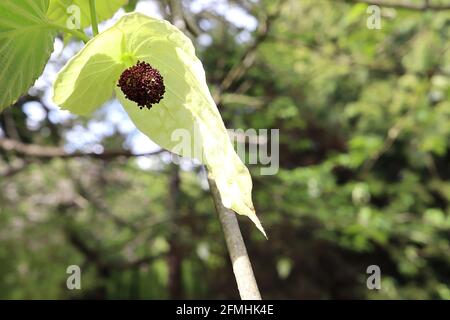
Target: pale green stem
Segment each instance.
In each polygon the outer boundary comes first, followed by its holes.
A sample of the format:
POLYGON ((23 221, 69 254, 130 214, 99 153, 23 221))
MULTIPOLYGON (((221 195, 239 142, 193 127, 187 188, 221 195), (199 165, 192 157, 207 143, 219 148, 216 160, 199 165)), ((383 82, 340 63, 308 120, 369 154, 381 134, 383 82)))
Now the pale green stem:
POLYGON ((99 32, 98 28, 98 24, 96 12, 95 0, 89 0, 90 6, 91 23, 92 25, 93 35, 96 36, 99 32))
POLYGON ((67 28, 57 24, 52 23, 48 23, 49 27, 60 31, 64 31, 64 32, 72 35, 77 38, 81 40, 85 43, 87 43, 90 39, 84 32, 80 30, 67 28))

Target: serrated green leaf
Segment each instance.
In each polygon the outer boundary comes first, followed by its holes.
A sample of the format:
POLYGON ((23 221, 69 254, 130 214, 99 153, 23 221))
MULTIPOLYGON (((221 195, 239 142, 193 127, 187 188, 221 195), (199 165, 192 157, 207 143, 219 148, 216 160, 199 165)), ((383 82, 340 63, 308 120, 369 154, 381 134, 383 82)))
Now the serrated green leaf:
POLYGON ((265 233, 255 213, 251 197, 252 181, 248 170, 235 152, 219 112, 208 89, 202 64, 196 56, 193 44, 181 31, 166 21, 150 18, 137 12, 123 16, 114 26, 91 41, 69 64, 59 75, 54 85, 55 102, 65 108, 77 114, 87 114, 100 105, 103 99, 97 99, 95 95, 109 96, 114 87, 117 96, 132 120, 141 131, 162 147, 182 156, 197 158, 206 165, 219 190, 224 206, 250 218, 264 235, 265 233), (116 70, 120 65, 122 71, 139 60, 146 62, 159 70, 164 79, 166 92, 161 102, 149 109, 140 110, 136 103, 126 99, 120 89, 115 85, 119 77, 116 70), (172 133, 179 132, 181 128, 194 139, 191 148, 180 148, 180 141, 172 137, 172 133))
MULTIPOLYGON (((50 20, 56 24, 66 27, 67 22, 72 13, 68 12, 68 8, 73 5, 79 6, 80 12, 80 28, 85 28, 91 25, 89 0, 50 0, 50 4, 47 15, 50 20)), ((96 11, 98 22, 111 18, 116 11, 121 7, 127 4, 129 0, 96 0, 96 11)))
POLYGON ((14 103, 20 96, 26 92, 42 72, 52 52, 55 33, 48 25, 46 17, 46 13, 48 6, 48 0, 1 0, 0 6, 0 111, 14 103))

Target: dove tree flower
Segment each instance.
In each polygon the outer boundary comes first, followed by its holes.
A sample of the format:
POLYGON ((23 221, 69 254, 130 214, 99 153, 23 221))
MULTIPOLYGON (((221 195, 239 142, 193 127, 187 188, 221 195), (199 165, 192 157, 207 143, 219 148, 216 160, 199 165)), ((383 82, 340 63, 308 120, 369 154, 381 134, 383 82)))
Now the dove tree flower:
POLYGON ((85 47, 70 60, 59 73, 54 83, 54 103, 77 115, 88 116, 110 99, 114 93, 138 129, 163 148, 183 156, 193 157, 195 155, 206 165, 219 190, 224 206, 250 218, 261 231, 265 234, 253 207, 251 196, 252 182, 249 172, 236 153, 230 140, 221 117, 208 89, 202 64, 196 56, 192 42, 178 29, 166 21, 151 18, 139 13, 132 13, 124 16, 117 23, 88 42, 85 47), (192 148, 179 148, 179 141, 173 138, 173 132, 183 129, 192 134, 192 148), (142 110, 143 105, 149 109, 142 110))
MULTIPOLYGON (((178 155, 197 159, 206 166, 217 210, 228 215, 228 220, 221 216, 239 288, 243 297, 257 298, 259 293, 246 296, 242 294, 248 284, 239 281, 239 268, 250 268, 242 273, 253 278, 250 264, 241 258, 247 256, 237 224, 231 220, 230 210, 250 218, 259 230, 266 235, 254 209, 251 196, 252 182, 249 171, 235 152, 222 119, 208 88, 202 63, 197 57, 191 40, 169 22, 149 17, 139 13, 126 14, 110 28, 97 34, 95 2, 91 0, 71 0, 80 5, 81 11, 93 27, 95 37, 89 40, 83 31, 63 30, 86 41, 86 45, 62 68, 53 84, 53 101, 62 108, 81 116, 89 116, 115 95, 138 129, 162 147, 178 155), (191 137, 188 146, 180 147, 180 140, 175 138, 180 129, 191 137), (235 230, 227 231, 224 225, 228 222, 234 223, 235 230)), ((11 25, 24 34, 21 39, 25 45, 28 37, 20 24, 21 17, 38 26, 43 27, 41 31, 34 31, 46 45, 45 50, 38 50, 39 57, 35 73, 21 77, 21 91, 26 90, 48 59, 51 44, 60 25, 57 1, 39 0, 4 0, 0 5, 0 11, 8 12, 0 24, 6 31, 0 30, 0 38, 6 36, 11 25)), ((121 0, 97 1, 97 5, 103 4, 106 11, 110 5, 121 5, 121 0)), ((32 60, 34 56, 11 57, 11 64, 32 60)), ((9 55, 14 49, 14 45, 1 45, 0 52, 9 55)), ((10 91, 11 95, 5 102, 10 103, 17 98, 17 92, 10 91)), ((254 285, 252 291, 258 290, 254 285)))

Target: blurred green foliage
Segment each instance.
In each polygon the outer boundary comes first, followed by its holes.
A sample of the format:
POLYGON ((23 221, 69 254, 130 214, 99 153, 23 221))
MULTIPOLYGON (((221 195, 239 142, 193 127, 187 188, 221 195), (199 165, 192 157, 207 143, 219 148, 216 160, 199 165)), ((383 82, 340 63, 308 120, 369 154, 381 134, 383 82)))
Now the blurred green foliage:
MULTIPOLYGON (((222 96, 219 108, 228 128, 280 128, 280 171, 274 176, 261 176, 259 165, 250 165, 254 181, 254 204, 270 238, 267 242, 247 219, 239 219, 263 298, 450 299, 450 11, 422 11, 382 9, 382 30, 371 30, 366 27, 367 5, 333 1, 286 1, 266 36, 256 48, 254 63, 222 96), (381 266, 382 290, 368 290, 366 268, 373 264, 381 266)), ((24 160, 27 165, 14 175, 0 177, 0 298, 237 298, 238 294, 219 225, 200 168, 182 170, 168 162, 166 156, 152 157, 153 169, 141 169, 133 158, 100 159, 30 159, 12 152, 0 151, 2 169, 24 160), (82 270, 82 291, 68 291, 65 286, 67 265, 78 264, 82 270)), ((251 43, 259 38, 256 30, 248 42, 239 40, 240 29, 213 15, 197 14, 197 22, 207 21, 210 43, 198 46, 212 91, 216 93, 228 70, 237 64, 251 43)), ((24 142, 51 145, 64 143, 64 133, 75 125, 87 126, 86 120, 76 118, 64 126, 43 120, 37 129, 31 130, 25 125, 25 115, 19 105, 1 115, 2 129, 8 136, 7 119, 13 119, 17 136, 24 142)), ((248 1, 229 1, 261 19, 278 8, 276 1, 261 1, 247 8, 248 1)), ((120 147, 125 138, 117 133, 102 142, 104 146, 120 147)))

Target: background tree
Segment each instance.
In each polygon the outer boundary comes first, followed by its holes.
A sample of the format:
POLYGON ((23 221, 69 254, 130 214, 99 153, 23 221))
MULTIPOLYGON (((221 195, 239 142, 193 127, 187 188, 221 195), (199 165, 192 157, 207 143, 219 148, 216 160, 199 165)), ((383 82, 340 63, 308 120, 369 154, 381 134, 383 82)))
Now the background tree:
MULTIPOLYGON (((280 171, 274 176, 260 176, 260 165, 250 166, 254 182, 254 204, 271 240, 265 241, 249 222, 240 220, 263 298, 450 298, 450 169, 450 49, 450 11, 446 1, 337 1, 322 0, 250 1, 143 1, 132 1, 124 8, 131 11, 134 6, 148 14, 159 14, 177 25, 193 38, 206 70, 208 82, 228 128, 280 128, 280 171), (372 264, 381 266, 382 289, 374 292, 366 288, 366 267, 372 264), (367 4, 384 4, 381 14, 382 30, 367 29, 367 4)), ((157 149, 130 128, 128 118, 111 101, 91 119, 76 118, 61 111, 48 98, 53 75, 80 46, 74 38, 66 45, 60 38, 45 72, 32 89, 12 107, 0 113, 0 298, 238 298, 220 229, 207 188, 205 173, 196 164, 182 159, 180 167, 171 163, 169 153, 157 149), (67 265, 78 264, 82 270, 82 291, 68 291, 65 286, 67 265)))

